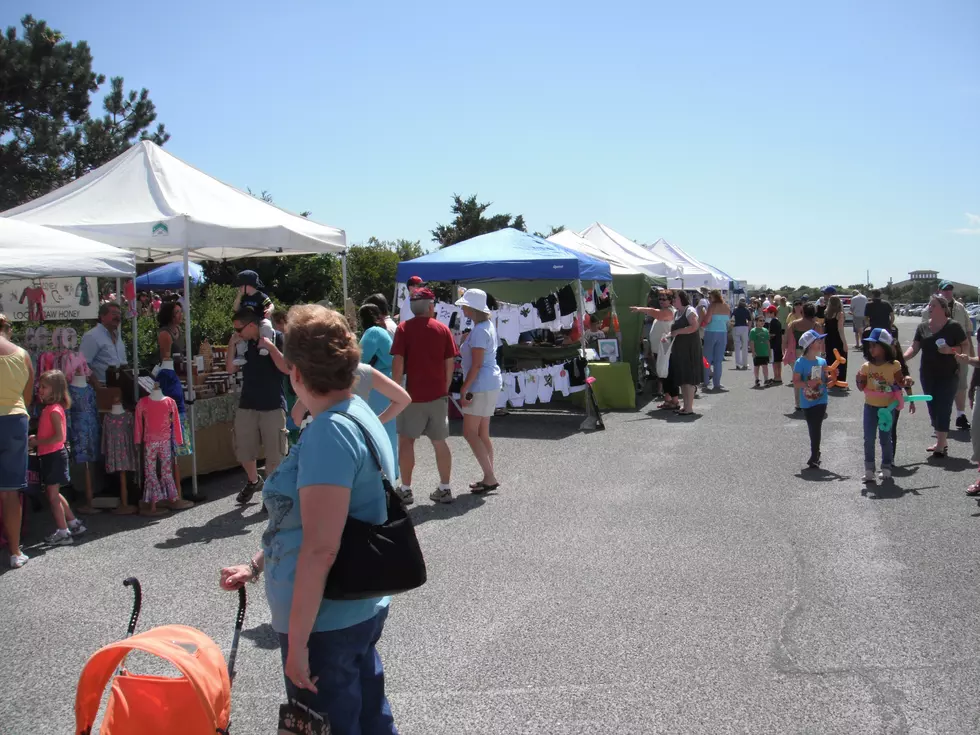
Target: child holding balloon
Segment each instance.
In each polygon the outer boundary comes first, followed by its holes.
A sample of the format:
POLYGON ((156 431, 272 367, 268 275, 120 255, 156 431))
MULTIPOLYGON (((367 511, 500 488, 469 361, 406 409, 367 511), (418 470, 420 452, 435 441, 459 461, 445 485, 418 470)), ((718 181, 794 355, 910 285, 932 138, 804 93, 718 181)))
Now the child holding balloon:
POLYGON ((893 460, 893 449, 891 427, 884 428, 879 425, 879 411, 883 408, 887 409, 901 393, 905 386, 905 380, 900 363, 895 358, 894 339, 887 329, 875 328, 865 340, 869 344, 870 360, 862 365, 856 377, 857 388, 865 394, 863 425, 864 432, 865 466, 864 482, 870 483, 875 481, 875 436, 877 432, 882 452, 881 470, 878 477, 883 480, 890 479, 893 460))

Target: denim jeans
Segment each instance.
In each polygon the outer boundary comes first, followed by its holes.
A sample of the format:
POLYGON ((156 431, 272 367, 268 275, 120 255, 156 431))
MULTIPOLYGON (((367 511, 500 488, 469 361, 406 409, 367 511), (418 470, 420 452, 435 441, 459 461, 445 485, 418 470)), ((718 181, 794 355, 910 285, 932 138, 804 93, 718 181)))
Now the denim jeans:
POLYGON ((721 378, 725 349, 727 341, 727 332, 719 331, 706 331, 704 337, 704 357, 711 367, 704 367, 704 384, 708 384, 711 377, 712 367, 714 372, 713 387, 718 390, 721 386, 721 378))
MULTIPOLYGON (((385 696, 383 667, 376 645, 382 633, 389 609, 385 608, 372 618, 356 625, 340 630, 311 633, 308 645, 311 676, 316 679, 317 693, 297 689, 287 677, 285 682, 287 695, 324 716, 329 722, 333 735, 397 735, 390 706, 385 696)), ((279 633, 282 660, 284 667, 288 651, 288 635, 279 633)))
POLYGON ((865 470, 875 470, 875 444, 876 434, 881 445, 882 453, 882 460, 881 465, 883 469, 890 469, 893 461, 892 431, 881 431, 878 427, 878 407, 865 404, 863 420, 864 438, 865 470))

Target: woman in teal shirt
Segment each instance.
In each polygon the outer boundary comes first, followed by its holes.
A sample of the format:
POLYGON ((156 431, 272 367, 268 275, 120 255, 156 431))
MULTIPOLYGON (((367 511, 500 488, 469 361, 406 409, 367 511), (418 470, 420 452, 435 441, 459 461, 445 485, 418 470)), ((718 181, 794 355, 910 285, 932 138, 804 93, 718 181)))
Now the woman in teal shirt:
MULTIPOLYGON (((393 358, 390 353, 393 339, 386 327, 384 316, 376 304, 364 303, 359 310, 359 316, 362 332, 360 343, 361 351, 361 362, 371 365, 377 371, 390 378, 393 358)), ((368 398, 368 405, 380 416, 388 407, 390 400, 376 390, 372 390, 368 398)), ((393 420, 384 426, 389 437, 394 455, 396 469, 398 464, 396 424, 393 420)))
POLYGON ((382 424, 364 401, 351 393, 360 350, 343 316, 316 304, 291 308, 285 338, 284 356, 290 367, 290 378, 299 399, 313 417, 297 443, 265 484, 262 497, 270 519, 262 538, 262 548, 249 563, 221 569, 221 588, 232 590, 264 573, 272 627, 279 636, 287 693, 326 717, 334 734, 396 735, 397 731, 385 692, 384 674, 377 648, 388 612, 389 597, 344 601, 323 599, 323 590, 338 551, 347 516, 376 525, 388 519, 382 476, 359 426, 339 413, 348 413, 363 427, 387 476, 392 478, 395 466, 382 424))

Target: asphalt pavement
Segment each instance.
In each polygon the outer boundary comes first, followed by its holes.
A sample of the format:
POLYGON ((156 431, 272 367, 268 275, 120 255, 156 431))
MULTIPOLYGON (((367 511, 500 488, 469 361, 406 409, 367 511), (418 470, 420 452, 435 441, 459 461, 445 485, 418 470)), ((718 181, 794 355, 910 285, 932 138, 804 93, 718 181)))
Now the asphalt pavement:
MULTIPOLYGON (((924 450, 932 438, 926 411, 901 417, 894 482, 864 487, 860 395, 833 396, 825 426, 822 470, 804 470, 808 434, 787 387, 752 388, 751 372, 734 372, 727 358, 723 393, 699 397, 696 417, 680 418, 647 405, 637 411, 605 414, 605 432, 578 433, 580 417, 552 411, 523 411, 493 421, 500 490, 482 498, 460 492, 479 472, 456 425, 453 431, 455 504, 437 507, 426 498, 436 482, 433 454, 420 445, 414 516, 429 568, 429 582, 417 591, 395 598, 381 645, 390 698, 400 731, 408 735, 626 733, 969 733, 980 732, 980 588, 978 582, 980 507, 962 492, 976 476, 967 432, 953 432, 949 459, 930 460, 924 450)), ((143 582, 144 600, 139 630, 178 621, 199 628, 228 650, 237 598, 217 588, 219 567, 246 560, 257 547, 265 523, 255 503, 241 510, 233 502, 242 477, 235 471, 205 481, 213 501, 159 520, 103 515, 90 519, 90 536, 74 547, 45 549, 35 543, 51 523, 43 513, 32 519, 31 561, 21 570, 0 572, 0 642, 5 676, 0 696, 0 735, 72 732, 76 681, 89 654, 126 634, 131 597, 120 581, 133 574, 143 582)), ((280 659, 261 585, 253 585, 233 692, 232 733, 274 733, 278 706, 284 699, 280 659)), ((130 669, 154 671, 152 662, 134 659, 130 669)), ((901 319, 902 337, 909 337, 916 320, 901 319)), ((862 361, 851 351, 850 376, 862 361)))

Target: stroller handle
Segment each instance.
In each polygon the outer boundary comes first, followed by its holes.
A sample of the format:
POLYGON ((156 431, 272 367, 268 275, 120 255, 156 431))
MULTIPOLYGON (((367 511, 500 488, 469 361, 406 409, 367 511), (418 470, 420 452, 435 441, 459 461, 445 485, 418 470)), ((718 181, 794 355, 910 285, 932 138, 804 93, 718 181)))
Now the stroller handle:
POLYGON ((141 610, 142 596, 141 584, 137 578, 133 577, 128 577, 123 582, 124 586, 133 588, 134 599, 133 606, 129 623, 127 630, 127 637, 133 635, 136 627, 141 610))
POLYGON ((240 635, 243 627, 247 604, 247 596, 245 587, 243 584, 238 590, 239 603, 236 617, 236 621, 232 644, 228 660, 228 670, 229 680, 233 682, 235 675, 235 665, 239 643, 240 635))

